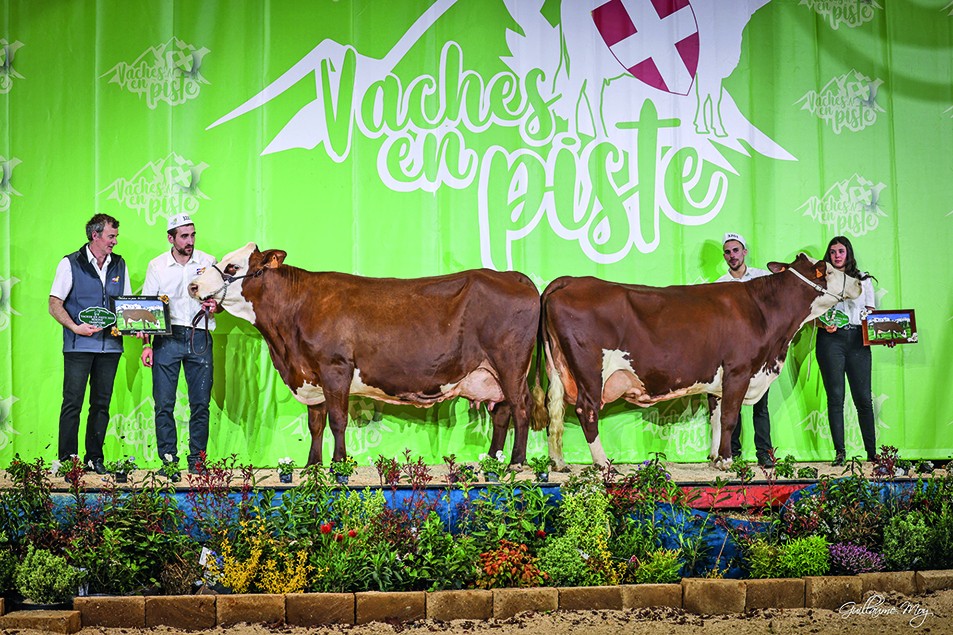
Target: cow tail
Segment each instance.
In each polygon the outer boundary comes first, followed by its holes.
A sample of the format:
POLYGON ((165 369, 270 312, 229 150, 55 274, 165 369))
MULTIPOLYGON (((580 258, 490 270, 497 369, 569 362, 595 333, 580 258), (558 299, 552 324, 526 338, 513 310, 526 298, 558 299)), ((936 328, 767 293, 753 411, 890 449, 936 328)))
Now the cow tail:
POLYGON ((541 299, 540 313, 536 343, 536 368, 533 389, 532 387, 533 407, 531 421, 533 431, 545 430, 548 426, 549 420, 546 402, 546 394, 541 385, 541 373, 545 363, 544 344, 544 304, 541 299))

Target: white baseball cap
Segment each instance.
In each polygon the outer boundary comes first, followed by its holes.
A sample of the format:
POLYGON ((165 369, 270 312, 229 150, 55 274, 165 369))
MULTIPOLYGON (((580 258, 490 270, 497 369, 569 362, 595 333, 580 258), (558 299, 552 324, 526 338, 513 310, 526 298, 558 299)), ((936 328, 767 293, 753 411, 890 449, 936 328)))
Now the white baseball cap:
POLYGON ((167 231, 170 231, 179 227, 187 225, 194 224, 191 218, 188 214, 178 214, 169 218, 167 227, 167 231))
POLYGON ((723 241, 723 245, 729 241, 732 240, 736 241, 740 243, 744 249, 747 249, 746 241, 744 237, 737 233, 732 232, 728 232, 724 234, 723 241))

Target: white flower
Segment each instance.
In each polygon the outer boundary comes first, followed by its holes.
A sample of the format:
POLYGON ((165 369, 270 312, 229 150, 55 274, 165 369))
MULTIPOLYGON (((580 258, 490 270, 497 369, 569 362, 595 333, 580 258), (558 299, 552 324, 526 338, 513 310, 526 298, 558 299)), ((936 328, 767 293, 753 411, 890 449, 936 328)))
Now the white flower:
POLYGON ((479 461, 482 461, 488 458, 489 455, 485 453, 481 453, 478 458, 479 461))
POLYGON ((290 465, 293 463, 293 459, 289 457, 285 457, 283 458, 279 458, 278 460, 278 464, 281 465, 290 465))
POLYGON ((496 459, 501 462, 505 461, 504 460, 504 454, 502 450, 498 450, 496 453, 496 459))
POLYGON ((171 463, 173 460, 173 458, 171 454, 167 453, 165 454, 164 455, 164 460, 167 462, 171 463))
POLYGON ((59 473, 61 465, 60 461, 56 460, 53 460, 51 464, 50 472, 52 475, 56 475, 59 473))

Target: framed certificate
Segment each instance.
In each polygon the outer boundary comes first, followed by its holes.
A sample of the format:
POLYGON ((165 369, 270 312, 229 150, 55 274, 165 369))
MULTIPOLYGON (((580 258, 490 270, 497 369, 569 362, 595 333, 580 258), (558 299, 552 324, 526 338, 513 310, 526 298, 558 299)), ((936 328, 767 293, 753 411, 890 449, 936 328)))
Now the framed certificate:
POLYGON ((171 334, 171 321, 167 296, 119 296, 114 299, 113 310, 116 316, 116 324, 114 328, 122 335, 133 335, 142 332, 153 335, 160 334, 171 334))
POLYGON ((892 343, 897 344, 918 343, 918 337, 914 310, 901 309, 897 310, 871 310, 862 321, 862 330, 865 345, 878 345, 892 343))

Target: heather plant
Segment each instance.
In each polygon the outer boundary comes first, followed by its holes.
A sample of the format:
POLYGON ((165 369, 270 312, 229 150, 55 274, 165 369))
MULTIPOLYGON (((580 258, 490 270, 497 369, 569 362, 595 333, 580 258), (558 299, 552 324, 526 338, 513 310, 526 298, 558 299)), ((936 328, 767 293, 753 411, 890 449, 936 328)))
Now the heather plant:
POLYGON ((861 546, 848 543, 837 543, 829 546, 831 572, 837 575, 856 575, 862 573, 878 572, 885 570, 885 564, 882 556, 861 546))
POLYGON ((883 555, 889 570, 913 570, 929 568, 928 564, 931 560, 931 544, 932 532, 924 513, 917 511, 908 511, 892 516, 884 529, 883 555))
POLYGON ((953 568, 953 503, 943 501, 940 508, 931 518, 932 532, 932 545, 933 567, 940 569, 948 569, 953 568))
POLYGON ((821 536, 810 536, 791 540, 783 545, 778 556, 779 576, 794 578, 808 576, 824 576, 830 571, 830 559, 827 540, 821 536))

